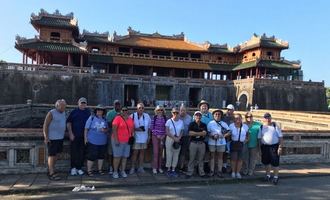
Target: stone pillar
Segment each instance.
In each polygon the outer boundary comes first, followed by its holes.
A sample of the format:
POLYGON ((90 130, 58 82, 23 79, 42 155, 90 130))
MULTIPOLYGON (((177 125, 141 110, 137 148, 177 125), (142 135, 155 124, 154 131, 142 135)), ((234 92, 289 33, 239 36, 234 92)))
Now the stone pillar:
POLYGON ((149 57, 152 58, 152 50, 149 50, 149 57))
POLYGON ((25 53, 23 51, 23 59, 22 57, 23 61, 22 59, 22 64, 25 64, 25 53))
POLYGON ((118 74, 119 74, 119 65, 117 64, 115 69, 115 73, 118 74))
POLYGON ((81 53, 80 58, 80 68, 82 68, 84 63, 83 62, 83 55, 81 53))
POLYGON ((69 52, 67 55, 67 66, 70 66, 71 64, 71 54, 69 52))
POLYGON ((265 72, 264 70, 264 77, 266 80, 267 71, 266 67, 265 69, 264 67, 265 72))

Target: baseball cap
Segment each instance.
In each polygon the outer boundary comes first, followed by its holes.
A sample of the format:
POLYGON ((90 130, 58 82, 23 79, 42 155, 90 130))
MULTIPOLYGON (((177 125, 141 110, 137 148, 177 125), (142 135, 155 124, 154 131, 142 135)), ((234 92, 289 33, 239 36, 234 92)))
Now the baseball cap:
POLYGON ((81 97, 78 101, 78 103, 87 103, 87 99, 85 97, 81 97))

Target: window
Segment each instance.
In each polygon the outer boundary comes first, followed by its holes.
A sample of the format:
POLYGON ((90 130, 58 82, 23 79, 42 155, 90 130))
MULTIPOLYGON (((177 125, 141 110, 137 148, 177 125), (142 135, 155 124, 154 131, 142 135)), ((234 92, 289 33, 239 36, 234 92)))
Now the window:
POLYGON ((267 56, 272 56, 274 54, 270 51, 268 51, 267 54, 267 56))
POLYGON ((30 161, 30 150, 28 149, 17 149, 16 152, 16 163, 29 163, 30 161))
POLYGON ((55 41, 59 41, 60 39, 60 33, 58 32, 51 32, 50 36, 50 40, 55 41))
POLYGON ((222 57, 218 57, 218 60, 221 61, 224 59, 222 57))
POLYGON ((257 55, 253 52, 252 55, 254 57, 257 55))

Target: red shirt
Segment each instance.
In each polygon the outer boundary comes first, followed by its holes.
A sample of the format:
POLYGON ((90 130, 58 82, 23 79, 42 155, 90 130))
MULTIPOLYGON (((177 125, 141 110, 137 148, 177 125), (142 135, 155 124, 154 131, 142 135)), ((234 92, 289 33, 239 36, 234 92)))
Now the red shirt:
MULTIPOLYGON (((112 123, 113 128, 115 126, 117 127, 117 131, 118 141, 120 143, 127 143, 131 134, 134 130, 134 123, 132 119, 133 118, 128 117, 126 120, 126 124, 123 117, 119 115, 115 117, 112 123)), ((114 138, 114 136, 112 133, 112 138, 114 138)))

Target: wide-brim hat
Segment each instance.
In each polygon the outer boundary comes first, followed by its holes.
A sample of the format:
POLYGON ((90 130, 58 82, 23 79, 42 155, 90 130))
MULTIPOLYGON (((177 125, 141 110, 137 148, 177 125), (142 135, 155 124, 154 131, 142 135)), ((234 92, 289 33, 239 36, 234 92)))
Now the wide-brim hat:
POLYGON ((103 110, 101 111, 106 112, 106 108, 101 104, 99 104, 95 107, 94 112, 96 112, 98 110, 103 110))
POLYGON ((220 109, 216 109, 212 111, 212 114, 213 116, 216 112, 220 112, 223 117, 223 111, 220 109))
POLYGON ((205 100, 201 100, 199 104, 198 103, 198 107, 199 109, 201 105, 206 104, 208 107, 209 109, 209 103, 205 100))

